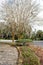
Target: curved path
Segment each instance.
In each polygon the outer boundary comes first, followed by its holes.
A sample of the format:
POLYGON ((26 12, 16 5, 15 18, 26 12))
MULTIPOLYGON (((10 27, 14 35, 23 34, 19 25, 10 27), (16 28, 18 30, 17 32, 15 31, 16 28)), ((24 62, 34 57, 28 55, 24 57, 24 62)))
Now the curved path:
POLYGON ((0 65, 17 65, 18 53, 16 48, 15 47, 11 47, 10 45, 3 44, 0 44, 0 65))

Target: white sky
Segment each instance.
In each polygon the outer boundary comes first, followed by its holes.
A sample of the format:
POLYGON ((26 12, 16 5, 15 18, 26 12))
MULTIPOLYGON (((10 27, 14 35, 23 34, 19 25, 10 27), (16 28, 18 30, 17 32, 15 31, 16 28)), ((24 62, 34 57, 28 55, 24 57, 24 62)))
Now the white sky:
POLYGON ((0 6, 1 4, 1 3, 5 1, 6 0, 0 0, 0 6))
MULTIPOLYGON (((40 4, 41 10, 38 16, 38 17, 43 19, 43 0, 40 0, 40 4)), ((40 30, 38 29, 43 30, 43 25, 38 26, 36 23, 34 26, 34 29, 38 30, 40 30)), ((1 4, 1 3, 5 1, 6 0, 0 0, 0 6, 1 4)), ((43 24, 43 21, 39 21, 42 22, 43 24)))

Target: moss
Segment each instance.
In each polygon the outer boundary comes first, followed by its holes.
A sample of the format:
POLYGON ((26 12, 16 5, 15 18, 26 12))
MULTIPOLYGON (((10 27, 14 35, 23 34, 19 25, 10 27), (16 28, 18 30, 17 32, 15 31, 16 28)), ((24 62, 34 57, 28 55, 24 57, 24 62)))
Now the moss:
POLYGON ((23 47, 21 47, 21 49, 22 53, 21 51, 23 58, 23 65, 40 65, 40 62, 38 58, 35 54, 29 47, 25 46, 23 47))

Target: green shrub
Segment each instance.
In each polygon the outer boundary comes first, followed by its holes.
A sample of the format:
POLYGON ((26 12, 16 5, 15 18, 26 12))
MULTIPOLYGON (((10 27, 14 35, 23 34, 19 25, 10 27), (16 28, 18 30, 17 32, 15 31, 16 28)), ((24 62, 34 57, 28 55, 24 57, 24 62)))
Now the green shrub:
POLYGON ((31 51, 31 49, 25 46, 21 48, 22 50, 23 61, 23 65, 40 65, 40 62, 38 58, 35 54, 35 53, 31 51))
POLYGON ((25 46, 29 45, 32 41, 31 39, 20 39, 16 40, 16 45, 19 46, 25 46), (27 42, 28 42, 28 43, 27 44, 27 42))
POLYGON ((19 39, 15 42, 32 42, 32 40, 30 39, 19 39))

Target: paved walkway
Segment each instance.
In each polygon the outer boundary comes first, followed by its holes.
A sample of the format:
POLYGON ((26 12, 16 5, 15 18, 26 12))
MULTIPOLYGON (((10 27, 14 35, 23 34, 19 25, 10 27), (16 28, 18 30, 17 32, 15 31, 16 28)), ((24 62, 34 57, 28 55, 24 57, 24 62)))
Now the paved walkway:
POLYGON ((11 47, 10 45, 3 44, 0 44, 0 65, 17 65, 18 53, 16 48, 15 47, 11 47))
MULTIPOLYGON (((4 40, 0 39, 0 43, 12 43, 12 40, 4 40)), ((14 42, 16 41, 15 39, 14 42)))

